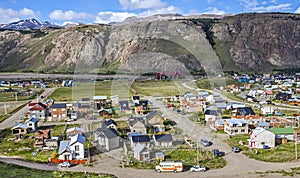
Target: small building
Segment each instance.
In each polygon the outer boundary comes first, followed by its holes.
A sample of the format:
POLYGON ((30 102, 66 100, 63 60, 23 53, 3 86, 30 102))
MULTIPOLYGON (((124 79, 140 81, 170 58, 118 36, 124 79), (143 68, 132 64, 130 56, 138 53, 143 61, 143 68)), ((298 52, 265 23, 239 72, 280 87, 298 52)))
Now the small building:
POLYGON ((248 134, 248 125, 247 121, 246 121, 243 119, 225 119, 224 122, 224 130, 227 134, 231 135, 240 134, 248 134))
POLYGON ((275 134, 270 131, 260 127, 258 127, 254 129, 250 132, 250 139, 248 139, 248 142, 249 148, 263 148, 264 146, 275 147, 275 134))
POLYGON ((150 158, 150 152, 148 147, 142 144, 138 143, 139 144, 135 145, 133 149, 134 153, 134 158, 140 161, 148 161, 150 158))
POLYGON ((221 119, 222 117, 222 111, 217 109, 206 109, 205 113, 204 111, 205 119, 206 123, 209 123, 207 124, 215 122, 217 119, 221 119))
POLYGON ((82 159, 84 159, 84 154, 85 152, 84 147, 85 141, 85 137, 79 134, 77 134, 70 139, 72 140, 66 141, 60 141, 59 152, 59 159, 64 160, 82 159))
POLYGON ((35 118, 31 118, 29 119, 25 122, 28 128, 28 132, 35 132, 37 130, 38 126, 38 120, 35 118))
POLYGON ((160 134, 158 135, 153 135, 153 140, 154 146, 163 147, 169 147, 173 146, 173 139, 171 134, 160 134))
POLYGON ((279 127, 273 127, 269 129, 268 130, 275 134, 275 140, 276 144, 283 144, 287 142, 288 141, 294 140, 294 128, 290 127, 281 128, 279 127))
POLYGON ((144 134, 148 133, 147 132, 147 130, 144 119, 143 117, 136 117, 130 116, 132 117, 129 117, 128 121, 129 127, 132 133, 133 132, 140 132, 144 134))
POLYGON ((30 103, 28 104, 29 110, 29 114, 30 118, 35 118, 39 120, 44 120, 49 114, 48 108, 47 105, 44 104, 40 102, 38 103, 30 103))
POLYGON ((61 103, 57 104, 53 104, 51 107, 51 120, 49 121, 59 121, 63 120, 67 118, 67 107, 66 103, 61 103))
POLYGON ((35 140, 34 147, 41 147, 45 146, 47 139, 50 139, 50 130, 48 129, 46 130, 37 130, 34 135, 35 136, 35 140))
POLYGON ((25 125, 21 123, 17 124, 16 124, 10 129, 12 130, 12 134, 17 138, 21 138, 24 134, 28 134, 27 133, 28 126, 25 125))
POLYGON ((120 138, 118 135, 118 134, 115 129, 111 128, 98 128, 95 132, 94 139, 95 137, 94 144, 97 149, 98 150, 103 152, 105 151, 109 151, 120 147, 120 138))
POLYGON ((126 113, 130 112, 131 114, 132 110, 129 106, 129 102, 127 101, 119 101, 121 112, 126 113))

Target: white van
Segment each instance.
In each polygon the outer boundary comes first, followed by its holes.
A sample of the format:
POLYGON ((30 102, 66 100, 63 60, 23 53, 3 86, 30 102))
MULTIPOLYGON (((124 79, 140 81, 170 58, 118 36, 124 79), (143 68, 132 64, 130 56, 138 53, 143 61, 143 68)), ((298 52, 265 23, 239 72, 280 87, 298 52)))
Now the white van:
POLYGON ((175 162, 169 161, 171 162, 165 161, 167 162, 160 162, 160 164, 158 165, 156 165, 155 169, 158 173, 159 172, 171 171, 176 173, 177 172, 182 172, 183 170, 183 166, 182 162, 173 161, 175 162))

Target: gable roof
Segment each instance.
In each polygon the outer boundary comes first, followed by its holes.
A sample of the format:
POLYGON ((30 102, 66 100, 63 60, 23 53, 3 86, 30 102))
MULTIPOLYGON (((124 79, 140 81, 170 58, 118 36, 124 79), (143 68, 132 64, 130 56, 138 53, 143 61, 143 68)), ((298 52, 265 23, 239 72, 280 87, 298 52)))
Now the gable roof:
POLYGON ((246 116, 247 115, 256 115, 254 111, 253 111, 251 107, 239 107, 241 108, 237 108, 237 111, 238 115, 246 116))
POLYGON ((119 102, 121 109, 123 109, 130 110, 129 103, 128 101, 119 101, 119 102))
POLYGON ((251 131, 252 133, 252 135, 256 136, 264 132, 265 131, 267 130, 261 127, 257 127, 251 131))
POLYGON ((226 123, 230 126, 236 125, 241 126, 244 124, 248 124, 246 123, 248 122, 243 119, 225 119, 226 123))
POLYGON ((130 125, 134 125, 138 122, 140 122, 144 124, 145 124, 144 118, 142 117, 135 117, 131 115, 128 119, 129 126, 130 125))
POLYGON ((134 143, 149 142, 150 142, 150 137, 147 135, 134 135, 130 138, 132 138, 132 142, 134 143))
POLYGON ((290 135, 294 134, 294 128, 289 127, 283 128, 279 128, 273 127, 269 129, 267 129, 277 135, 284 135, 288 134, 290 135))
POLYGON ((66 108, 67 107, 66 103, 57 103, 55 104, 54 104, 50 107, 53 108, 66 108))
POLYGON ((29 103, 29 106, 33 106, 28 110, 32 111, 30 110, 44 110, 48 107, 46 105, 40 102, 38 103, 29 103))
POLYGON ((38 121, 37 119, 32 117, 32 118, 29 119, 25 122, 34 122, 34 123, 38 121))
POLYGON ((156 112, 158 111, 152 111, 146 115, 146 119, 149 120, 156 116, 157 115, 161 116, 156 112))
POLYGON ((85 132, 84 131, 82 128, 78 127, 74 127, 67 129, 66 132, 67 133, 75 131, 81 132, 85 132))
POLYGON ((222 112, 219 110, 206 110, 204 114, 207 115, 212 115, 217 116, 222 115, 222 112))
POLYGON ((100 136, 103 135, 109 139, 113 138, 118 137, 118 134, 116 130, 115 129, 105 128, 99 128, 94 132, 98 135, 96 136, 100 136))
POLYGON ((142 151, 144 151, 142 150, 146 147, 142 144, 138 143, 134 148, 134 150, 133 148, 134 152, 138 152, 138 153, 142 151))
POLYGON ((69 146, 70 142, 71 141, 60 141, 59 150, 59 152, 57 153, 61 154, 66 151, 70 152, 71 151, 69 146))
POLYGON ((117 125, 116 121, 115 121, 111 119, 107 120, 104 122, 105 126, 108 126, 112 124, 116 126, 117 126, 117 125))
POLYGON ((173 141, 172 135, 170 134, 162 134, 158 135, 153 135, 153 137, 154 137, 156 141, 160 142, 165 141, 173 141))
POLYGON ((85 144, 85 137, 84 136, 80 134, 76 134, 75 136, 71 137, 70 146, 76 143, 77 142, 84 144, 85 144))
POLYGON ((17 123, 19 124, 15 124, 12 128, 11 130, 18 128, 26 129, 29 127, 27 126, 22 123, 17 123))

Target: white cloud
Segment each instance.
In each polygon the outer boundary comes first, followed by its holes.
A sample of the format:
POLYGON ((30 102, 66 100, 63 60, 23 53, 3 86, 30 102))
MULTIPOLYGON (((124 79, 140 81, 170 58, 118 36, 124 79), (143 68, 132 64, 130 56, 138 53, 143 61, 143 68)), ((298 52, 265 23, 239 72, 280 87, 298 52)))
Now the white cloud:
POLYGON ((21 19, 30 18, 38 18, 40 17, 40 13, 27 8, 24 8, 20 10, 16 10, 12 9, 11 8, 7 9, 0 8, 0 23, 9 23, 17 21, 21 19))
POLYGON ((300 7, 298 7, 295 12, 296 13, 300 13, 300 7))
POLYGON ((135 16, 137 15, 133 13, 123 12, 113 12, 109 11, 111 12, 99 12, 97 16, 96 17, 95 23, 102 23, 106 24, 112 22, 121 22, 125 20, 125 19, 129 17, 135 16))
POLYGON ((158 14, 182 14, 182 10, 180 8, 173 6, 167 6, 169 7, 165 7, 156 9, 150 9, 146 11, 139 13, 138 16, 144 17, 153 15, 158 14))
POLYGON ((75 12, 70 10, 70 11, 55 10, 53 11, 49 14, 49 17, 54 20, 63 21, 81 20, 87 20, 93 18, 93 15, 89 14, 90 13, 80 12, 75 12))
POLYGON ((253 7, 252 10, 260 12, 269 11, 280 11, 289 10, 291 5, 292 4, 278 4, 278 5, 262 6, 257 7, 253 7))
POLYGON ((71 25, 79 25, 79 23, 74 22, 70 21, 66 21, 62 23, 62 26, 71 25))
POLYGON ((249 11, 264 12, 277 11, 281 11, 290 10, 291 8, 291 4, 278 4, 276 0, 270 0, 269 3, 269 5, 267 5, 268 3, 267 1, 258 2, 257 0, 239 0, 240 4, 245 7, 245 10, 249 11))
POLYGON ((212 7, 206 9, 207 11, 202 14, 210 14, 221 15, 225 14, 225 11, 219 9, 215 7, 212 8, 212 7))
POLYGON ((157 8, 162 7, 166 5, 165 3, 159 0, 119 0, 120 3, 124 10, 125 9, 132 9, 130 10, 139 9, 146 9, 157 8))

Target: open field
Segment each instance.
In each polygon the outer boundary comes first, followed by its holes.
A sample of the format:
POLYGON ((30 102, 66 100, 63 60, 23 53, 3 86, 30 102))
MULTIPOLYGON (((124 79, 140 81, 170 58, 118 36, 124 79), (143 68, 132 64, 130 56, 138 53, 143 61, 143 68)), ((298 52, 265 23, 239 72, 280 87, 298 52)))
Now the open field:
POLYGON ((24 167, 11 164, 1 163, 0 161, 0 171, 1 177, 10 178, 20 177, 25 178, 32 178, 51 177, 56 177, 75 178, 79 178, 83 177, 90 178, 94 178, 98 177, 103 178, 110 178, 114 176, 110 175, 93 173, 89 173, 87 174, 83 172, 79 172, 59 171, 49 171, 34 169, 26 168, 24 167))
MULTIPOLYGON (((216 88, 220 87, 222 83, 220 83, 220 78, 204 78, 200 80, 198 80, 196 81, 197 87, 201 89, 213 89, 212 87, 216 88)), ((225 81, 226 83, 224 84, 229 85, 235 84, 237 85, 241 85, 241 83, 239 81, 235 80, 232 78, 225 77, 225 81)), ((222 86, 225 87, 227 86, 222 86)))
POLYGON ((72 101, 80 100, 87 97, 90 98, 97 95, 104 95, 108 96, 117 95, 121 98, 128 98, 135 94, 140 94, 150 96, 172 96, 181 94, 182 95, 189 90, 182 87, 178 82, 183 82, 181 81, 174 81, 170 80, 164 81, 137 81, 133 82, 125 80, 115 80, 111 81, 88 82, 76 83, 74 87, 57 88, 55 92, 47 98, 49 99, 53 99, 56 101, 72 101))

